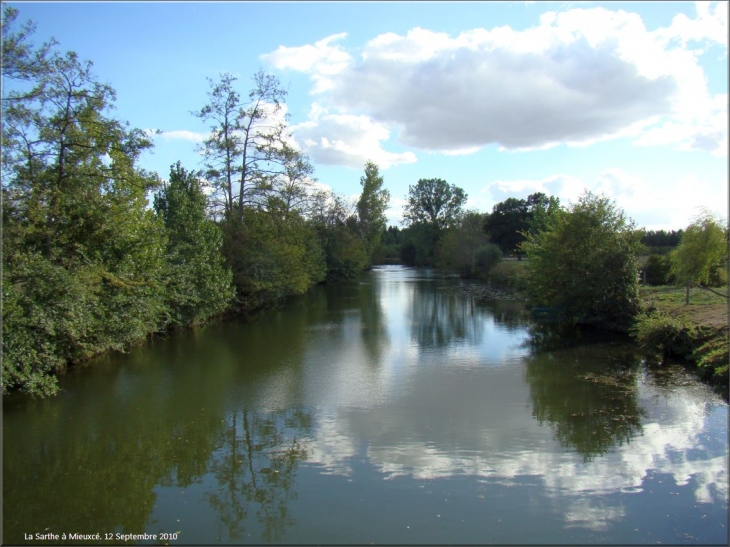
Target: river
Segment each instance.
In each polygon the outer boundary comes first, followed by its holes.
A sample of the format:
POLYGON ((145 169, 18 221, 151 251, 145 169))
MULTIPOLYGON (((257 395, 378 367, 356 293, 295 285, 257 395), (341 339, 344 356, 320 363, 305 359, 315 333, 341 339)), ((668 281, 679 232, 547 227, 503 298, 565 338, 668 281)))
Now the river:
POLYGON ((377 268, 348 283, 317 287, 285 308, 262 313, 254 322, 228 321, 152 341, 127 353, 107 356, 62 377, 60 396, 45 401, 10 395, 3 400, 3 544, 39 544, 84 543, 70 534, 99 535, 92 543, 246 544, 379 544, 466 544, 668 543, 728 545, 728 406, 721 398, 678 366, 648 367, 632 343, 618 338, 585 336, 579 340, 554 335, 549 324, 534 323, 522 304, 514 301, 476 302, 459 289, 463 282, 427 271, 393 266, 377 268), (148 534, 148 540, 131 538, 124 534, 148 534))

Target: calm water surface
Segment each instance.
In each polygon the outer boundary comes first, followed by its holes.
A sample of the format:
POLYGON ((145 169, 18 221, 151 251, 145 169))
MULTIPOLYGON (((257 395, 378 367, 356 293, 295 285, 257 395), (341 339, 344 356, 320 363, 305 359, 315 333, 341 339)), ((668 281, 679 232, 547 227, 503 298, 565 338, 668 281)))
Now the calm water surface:
POLYGON ((48 402, 8 396, 4 399, 3 478, 4 544, 25 543, 23 534, 50 533, 113 534, 175 533, 171 545, 224 543, 475 543, 482 544, 649 543, 728 544, 728 408, 723 400, 678 368, 647 369, 633 345, 618 340, 587 338, 571 342, 532 322, 520 303, 505 301, 478 304, 457 289, 460 281, 413 269, 386 267, 362 275, 357 282, 318 288, 286 309, 264 314, 255 323, 229 322, 159 340, 124 355, 112 356, 62 378, 63 393, 48 402))

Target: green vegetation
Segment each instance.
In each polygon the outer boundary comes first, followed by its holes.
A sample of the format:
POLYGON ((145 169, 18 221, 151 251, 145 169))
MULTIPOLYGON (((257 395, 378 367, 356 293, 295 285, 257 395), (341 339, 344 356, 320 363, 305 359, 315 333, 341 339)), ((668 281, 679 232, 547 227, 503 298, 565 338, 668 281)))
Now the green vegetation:
POLYGON ((671 272, 679 281, 685 283, 686 289, 686 296, 685 303, 689 305, 690 288, 692 284, 717 286, 726 285, 728 280, 728 235, 727 228, 723 229, 721 222, 708 212, 704 210, 687 228, 682 235, 678 248, 670 253, 671 272))
POLYGON ((618 330, 626 330, 639 310, 639 303, 636 255, 640 244, 640 235, 629 220, 609 199, 586 191, 570 209, 557 212, 548 218, 544 229, 528 235, 522 247, 527 253, 529 260, 528 292, 536 305, 557 308, 568 323, 618 330))
MULTIPOLYGON (((407 228, 387 227, 385 214, 390 197, 376 163, 367 161, 361 181, 362 193, 357 201, 317 189, 310 160, 292 146, 279 115, 286 95, 276 77, 258 72, 245 101, 236 87, 237 78, 225 73, 210 83, 207 104, 193 114, 210 124, 210 137, 200 145, 205 171, 193 172, 175 163, 166 182, 138 167, 139 156, 153 146, 147 133, 110 116, 116 91, 95 79, 91 62, 79 60, 75 52, 59 53, 54 42, 35 48, 29 42, 32 22, 14 31, 18 11, 7 6, 3 13, 3 77, 14 85, 3 87, 2 178, 3 392, 18 390, 41 397, 57 393, 57 373, 107 350, 121 351, 157 332, 201 324, 224 312, 247 313, 304 293, 315 284, 350 279, 373 264, 402 263, 411 266, 434 266, 528 293, 533 304, 557 309, 566 323, 625 331, 631 327, 642 344, 678 355, 692 355, 700 365, 718 371, 727 348, 711 336, 686 325, 694 319, 640 314, 637 255, 643 250, 679 245, 671 254, 651 254, 642 268, 648 285, 679 281, 685 284, 688 305, 692 283, 706 289, 694 302, 727 297, 705 291, 727 283, 728 231, 719 220, 704 212, 684 231, 642 233, 609 199, 586 192, 573 206, 562 209, 557 199, 541 193, 497 203, 490 214, 463 210, 467 197, 464 190, 441 179, 421 179, 410 188, 403 214, 407 228), (502 255, 524 253, 528 261, 502 262, 502 255)), ((660 304, 665 293, 646 293, 660 304)))
POLYGON ((382 176, 380 176, 378 166, 372 162, 367 162, 365 166, 365 175, 361 178, 360 183, 363 189, 357 204, 358 222, 358 227, 368 259, 368 267, 372 262, 373 255, 379 244, 386 227, 386 220, 385 213, 390 197, 389 192, 383 188, 384 181, 382 176))
POLYGON ((516 254, 521 258, 521 245, 524 241, 527 233, 535 233, 544 228, 549 217, 559 209, 559 199, 538 192, 530 195, 526 200, 511 198, 496 204, 493 208, 492 213, 487 215, 483 224, 484 230, 492 242, 500 247, 504 255, 516 254))

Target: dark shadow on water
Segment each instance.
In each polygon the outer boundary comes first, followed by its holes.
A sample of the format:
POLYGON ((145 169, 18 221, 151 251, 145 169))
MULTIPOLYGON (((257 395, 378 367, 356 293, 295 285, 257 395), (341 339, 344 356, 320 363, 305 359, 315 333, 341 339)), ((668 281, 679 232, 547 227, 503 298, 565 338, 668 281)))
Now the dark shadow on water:
POLYGON ((646 412, 639 406, 637 395, 637 376, 642 360, 641 354, 622 337, 600 332, 583 332, 553 324, 533 324, 529 329, 531 336, 526 343, 531 351, 526 360, 526 379, 530 387, 533 415, 540 424, 550 426, 557 440, 564 446, 581 454, 586 462, 609 452, 614 447, 631 442, 632 438, 642 434, 641 418, 646 412))

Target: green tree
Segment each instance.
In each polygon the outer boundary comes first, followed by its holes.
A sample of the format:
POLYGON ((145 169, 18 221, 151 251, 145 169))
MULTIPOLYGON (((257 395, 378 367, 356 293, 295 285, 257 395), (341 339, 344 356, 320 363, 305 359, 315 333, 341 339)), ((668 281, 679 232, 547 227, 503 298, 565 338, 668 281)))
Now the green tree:
POLYGON ((168 235, 167 256, 169 271, 167 285, 171 324, 192 325, 202 323, 212 316, 225 310, 234 295, 231 272, 224 267, 222 252, 222 234, 219 228, 207 215, 207 199, 202 189, 198 174, 187 171, 178 163, 171 166, 169 182, 158 191, 154 199, 154 209, 164 222, 168 235))
POLYGON ((560 207, 557 198, 547 196, 539 192, 529 195, 526 200, 511 198, 497 204, 493 208, 492 213, 487 216, 484 225, 484 229, 492 242, 498 245, 504 254, 520 253, 520 244, 525 240, 525 231, 537 232, 545 225, 547 217, 560 207))
POLYGON ((385 214, 390 198, 389 191, 383 188, 383 178, 379 173, 378 166, 369 160, 365 166, 365 174, 360 180, 362 192, 356 206, 358 214, 358 225, 368 258, 368 263, 372 263, 373 253, 380 241, 382 234, 385 230, 387 220, 385 214))
MULTIPOLYGON (((5 305, 3 327, 3 391, 19 389, 38 395, 51 395, 57 388, 54 376, 68 365, 110 349, 120 350, 160 328, 165 311, 164 270, 165 231, 162 223, 147 206, 147 192, 159 183, 156 178, 135 166, 140 154, 152 146, 144 133, 106 115, 115 100, 114 89, 95 80, 90 62, 81 62, 75 53, 33 52, 32 47, 24 52, 25 59, 45 59, 26 72, 26 85, 35 91, 29 95, 22 89, 4 87, 3 106, 3 284, 5 305)), ((3 38, 14 35, 11 29, 3 28, 3 38)))
POLYGON ((357 225, 352 206, 345 197, 327 192, 322 191, 315 195, 310 212, 310 221, 317 235, 317 239, 325 255, 326 271, 326 280, 333 281, 352 279, 368 265, 368 257, 363 241, 357 234, 357 225))
POLYGON ((409 193, 403 215, 406 226, 417 223, 430 225, 440 232, 456 223, 460 216, 468 195, 460 188, 441 179, 420 179, 415 186, 409 186, 409 193))
POLYGON ((212 123, 210 137, 204 141, 201 150, 205 158, 209 176, 215 183, 216 190, 223 195, 222 200, 225 215, 241 221, 246 206, 265 204, 272 178, 283 171, 282 165, 286 163, 285 146, 285 124, 280 115, 286 93, 275 76, 259 71, 253 77, 254 85, 248 95, 248 104, 242 103, 238 92, 234 89, 235 77, 226 73, 220 75, 220 82, 216 84, 210 79, 209 103, 193 115, 212 123))
POLYGON ((560 309, 566 321, 573 324, 591 325, 607 329, 625 330, 639 309, 637 266, 636 255, 640 245, 640 232, 636 231, 632 222, 608 198, 587 192, 567 210, 561 210, 550 217, 544 230, 528 235, 522 246, 529 258, 528 288, 532 299, 536 304, 560 309))
POLYGON ((689 304, 690 287, 692 283, 703 285, 712 284, 713 280, 718 284, 727 284, 728 242, 727 232, 723 228, 722 222, 708 211, 704 209, 693 221, 683 233, 678 247, 670 254, 671 268, 671 273, 675 275, 677 280, 685 284, 686 290, 685 304, 689 304))
POLYGON ((458 226, 449 230, 439 242, 438 265, 442 267, 457 270, 462 277, 469 278, 485 278, 488 272, 501 258, 502 254, 497 246, 490 243, 488 238, 483 229, 484 215, 474 211, 468 211, 462 217, 458 226))

